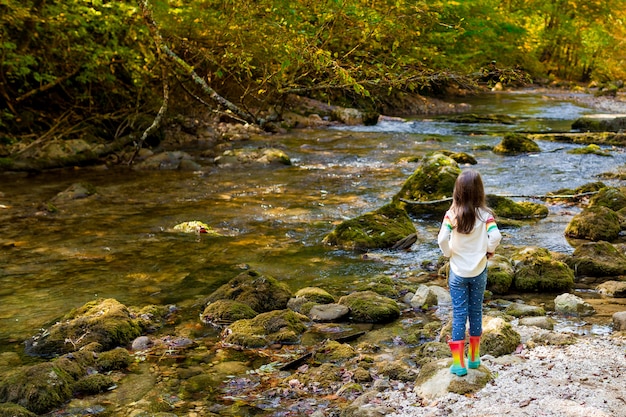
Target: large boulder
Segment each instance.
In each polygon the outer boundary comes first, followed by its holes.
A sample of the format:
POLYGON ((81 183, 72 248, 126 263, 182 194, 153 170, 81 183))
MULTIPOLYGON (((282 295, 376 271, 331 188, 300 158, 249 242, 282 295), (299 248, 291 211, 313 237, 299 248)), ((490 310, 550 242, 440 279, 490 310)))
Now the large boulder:
POLYGON ((208 303, 200 317, 201 321, 207 324, 218 326, 229 324, 242 319, 249 319, 255 317, 258 313, 252 309, 249 305, 238 301, 227 299, 219 299, 214 302, 208 303))
POLYGON ((410 201, 421 202, 434 202, 427 204, 416 204, 404 203, 407 211, 414 214, 443 214, 450 204, 446 199, 451 197, 456 179, 461 172, 457 162, 451 158, 440 153, 435 153, 426 156, 421 160, 417 168, 405 182, 400 190, 393 198, 394 202, 410 201), (445 201, 438 202, 440 199, 445 201))
POLYGON ((258 313, 285 309, 292 295, 289 287, 285 284, 268 275, 263 275, 253 270, 248 270, 240 274, 213 292, 207 299, 207 303, 211 303, 221 299, 228 299, 237 301, 247 305, 253 310, 258 313))
POLYGON ((514 133, 506 133, 501 142, 492 149, 494 153, 506 155, 515 155, 525 153, 531 153, 540 152, 540 149, 536 142, 522 134, 514 133))
POLYGON ((528 247, 519 251, 512 256, 512 260, 515 266, 514 287, 517 291, 530 292, 560 292, 570 290, 574 285, 574 272, 568 265, 561 261, 554 259, 550 251, 544 248, 528 247))
POLYGON ((626 256, 609 242, 599 241, 601 242, 588 242, 578 246, 567 260, 568 265, 574 270, 577 276, 606 277, 624 275, 626 274, 626 256))
POLYGON ((612 210, 603 206, 593 206, 585 209, 580 213, 573 217, 565 230, 565 235, 569 237, 589 240, 594 241, 614 241, 619 235, 621 228, 619 216, 612 210))
POLYGON ((416 232, 415 228, 406 211, 402 208, 395 204, 388 204, 376 210, 362 215, 356 218, 342 222, 330 233, 324 237, 323 243, 351 250, 362 250, 391 248, 399 241, 416 232))
POLYGON ((79 308, 73 310, 51 327, 32 337, 26 341, 26 354, 48 357, 57 356, 67 353, 77 351, 85 346, 95 342, 101 346, 101 350, 108 350, 120 346, 125 346, 142 333, 142 322, 134 317, 126 306, 113 299, 101 299, 90 302, 79 308))

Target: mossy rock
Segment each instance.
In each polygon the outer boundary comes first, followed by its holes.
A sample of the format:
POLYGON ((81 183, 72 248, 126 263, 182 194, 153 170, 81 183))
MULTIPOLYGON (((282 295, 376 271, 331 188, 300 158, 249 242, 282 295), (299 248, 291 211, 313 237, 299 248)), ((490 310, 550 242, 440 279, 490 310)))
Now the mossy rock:
POLYGON ((589 242, 578 246, 574 251, 572 255, 567 261, 568 265, 573 269, 578 276, 605 277, 626 275, 626 256, 618 250, 615 246, 608 242, 601 241, 599 242, 589 242))
POLYGON ((28 354, 49 357, 56 356, 78 350, 87 345, 95 342, 99 344, 103 350, 109 350, 119 346, 124 346, 141 334, 142 330, 138 320, 133 317, 128 308, 114 299, 102 299, 90 302, 79 308, 73 310, 61 320, 46 330, 26 341, 26 346, 25 350, 28 354))
POLYGON ((336 341, 327 340, 315 351, 314 360, 318 362, 332 362, 334 363, 343 362, 358 356, 357 350, 350 345, 345 343, 340 343, 336 341))
POLYGON ((376 276, 368 280, 365 280, 356 286, 356 291, 372 291, 383 296, 391 298, 396 298, 399 296, 399 292, 395 285, 393 281, 389 276, 376 276))
POLYGON ((263 275, 253 270, 243 272, 225 284, 221 286, 208 297, 206 301, 211 303, 221 299, 228 299, 237 301, 246 304, 256 312, 261 313, 276 310, 280 310, 285 309, 289 300, 292 296, 289 287, 285 284, 268 275, 263 275))
MULTIPOLYGON (((440 153, 435 153, 424 157, 421 161, 416 169, 405 182, 400 190, 393 198, 394 202, 398 203, 402 200, 424 202, 436 200, 440 200, 451 197, 456 179, 461 172, 457 162, 451 158, 440 153)), ((402 203, 404 208, 410 213, 415 214, 425 214, 442 215, 450 204, 449 200, 444 202, 431 204, 418 204, 402 203)))
POLYGON ((325 290, 321 288, 317 287, 306 287, 302 288, 295 293, 295 297, 300 297, 304 298, 309 301, 319 304, 329 304, 335 302, 335 297, 325 290))
POLYGON ((477 161, 474 156, 464 152, 455 152, 444 150, 438 151, 454 160, 459 164, 464 165, 476 165, 477 161))
POLYGON ((526 292, 561 292, 568 291, 574 287, 574 272, 568 265, 561 261, 553 259, 551 252, 544 248, 528 247, 514 254, 512 258, 515 266, 514 288, 519 291, 526 292))
POLYGON ((598 145, 594 144, 590 144, 584 147, 578 148, 577 148, 567 151, 567 153, 574 154, 592 154, 600 156, 609 157, 613 156, 608 152, 602 151, 602 150, 598 145))
POLYGON ((98 354, 96 361, 96 365, 100 372, 107 372, 115 370, 122 370, 128 368, 133 362, 133 358, 128 352, 125 348, 120 347, 115 349, 98 354))
POLYGON ((37 417, 37 414, 34 413, 19 405, 12 403, 0 403, 0 417, 37 417))
POLYGON ((521 303, 511 303, 505 310, 505 314, 507 314, 517 318, 530 317, 545 316, 546 312, 544 308, 536 306, 533 306, 521 303))
POLYGON ((294 344, 299 342, 301 336, 307 328, 306 323, 310 322, 308 317, 290 310, 277 310, 269 312, 263 313, 251 319, 238 320, 230 325, 223 334, 225 342, 248 348, 258 348, 273 344, 294 344))
POLYGON ((17 404, 37 414, 44 414, 59 407, 72 397, 74 382, 84 373, 84 369, 67 359, 63 358, 50 362, 41 363, 36 365, 18 368, 6 374, 0 384, 0 402, 8 402, 17 404))
POLYGON ((90 395, 94 395, 99 393, 104 392, 115 385, 115 382, 110 376, 98 373, 99 374, 92 374, 85 377, 76 382, 73 387, 74 394, 90 395))
POLYGON ((541 218, 544 218, 548 216, 549 212, 548 208, 541 204, 530 202, 522 202, 518 203, 509 198, 492 194, 488 194, 486 197, 487 204, 494 212, 499 217, 517 220, 541 218))
POLYGON ((565 229, 565 235, 569 237, 589 240, 594 241, 613 241, 617 239, 621 230, 620 218, 617 213, 607 207, 599 206, 589 207, 574 216, 565 229))
POLYGON ((447 343, 432 341, 424 343, 415 349, 416 361, 420 366, 431 361, 440 359, 444 359, 450 357, 450 349, 447 343))
POLYGON ((390 298, 382 296, 372 291, 365 291, 361 292, 355 292, 346 296, 341 297, 338 302, 350 308, 351 314, 351 319, 356 322, 373 323, 388 323, 396 319, 400 316, 400 310, 396 301, 390 298))
POLYGON ((218 325, 229 324, 242 319, 250 319, 256 316, 258 313, 253 310, 249 305, 238 301, 226 299, 221 299, 208 304, 201 315, 201 321, 207 324, 218 325))
POLYGON ((410 366, 402 360, 395 360, 393 361, 385 361, 377 364, 377 374, 387 378, 393 380, 408 382, 415 381, 418 376, 418 372, 415 368, 410 366))
POLYGON ((603 206, 608 208, 616 212, 626 207, 626 196, 620 189, 612 187, 607 187, 602 189, 595 195, 590 199, 589 203, 589 207, 599 206, 603 206))
POLYGON ((497 357, 513 353, 521 342, 521 338, 520 334, 516 332, 510 324, 501 318, 497 317, 483 316, 483 333, 481 339, 480 350, 481 354, 489 354, 497 357))
MULTIPOLYGON (((297 378, 305 387, 309 387, 317 389, 327 390, 335 386, 342 381, 342 376, 346 370, 343 367, 329 362, 325 362, 318 366, 311 366, 303 372, 298 373, 297 378)), ((289 384, 289 381, 293 379, 293 374, 283 380, 283 383, 289 384)), ((334 392, 337 389, 333 389, 334 392)))
POLYGON ((488 262, 487 285, 487 289, 496 294, 507 294, 514 280, 515 273, 513 265, 510 262, 506 257, 499 255, 494 255, 488 262))
POLYGON ((526 153, 533 153, 540 152, 540 149, 536 142, 522 134, 512 133, 506 133, 501 142, 493 148, 493 152, 497 154, 508 155, 516 155, 526 153))
POLYGON ((395 204, 388 204, 376 210, 343 222, 336 227, 333 231, 324 237, 323 243, 330 245, 337 246, 349 250, 359 250, 364 251, 370 249, 380 249, 391 248, 399 241, 407 236, 416 233, 413 223, 404 209, 395 204))

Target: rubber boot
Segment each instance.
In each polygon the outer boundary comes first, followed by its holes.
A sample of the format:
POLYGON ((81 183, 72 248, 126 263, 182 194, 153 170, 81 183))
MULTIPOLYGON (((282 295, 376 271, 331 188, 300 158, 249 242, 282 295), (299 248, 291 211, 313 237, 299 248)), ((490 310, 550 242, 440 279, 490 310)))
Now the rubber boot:
POLYGON ((469 339, 468 363, 468 367, 472 369, 477 369, 480 365, 481 361, 480 360, 480 336, 470 336, 469 339))
POLYGON ((467 368, 465 367, 464 352, 465 343, 464 339, 459 341, 448 341, 449 346, 452 354, 453 363, 450 368, 450 372, 458 376, 463 376, 467 374, 467 368))

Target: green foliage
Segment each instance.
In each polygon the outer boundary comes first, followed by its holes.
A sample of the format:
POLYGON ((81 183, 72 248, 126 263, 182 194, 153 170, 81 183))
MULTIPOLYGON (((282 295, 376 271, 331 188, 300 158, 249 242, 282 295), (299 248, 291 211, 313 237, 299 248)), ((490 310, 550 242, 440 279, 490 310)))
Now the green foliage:
MULTIPOLYGON (((190 68, 221 95, 249 111, 266 111, 280 103, 285 95, 293 92, 340 104, 376 107, 383 100, 406 93, 444 94, 449 87, 472 88, 474 80, 488 84, 525 84, 534 76, 552 75, 575 80, 610 80, 625 76, 623 62, 625 9, 622 1, 534 0, 386 0, 373 2, 369 0, 241 0, 155 0, 149 3, 165 43, 189 65, 178 70, 177 98, 186 93, 179 86, 203 95, 189 79, 190 68)), ((0 130, 14 137, 34 137, 48 130, 66 137, 86 136, 110 139, 137 128, 139 112, 154 113, 161 103, 161 72, 154 43, 137 1, 72 0, 53 2, 44 0, 0 1, 0 130)))

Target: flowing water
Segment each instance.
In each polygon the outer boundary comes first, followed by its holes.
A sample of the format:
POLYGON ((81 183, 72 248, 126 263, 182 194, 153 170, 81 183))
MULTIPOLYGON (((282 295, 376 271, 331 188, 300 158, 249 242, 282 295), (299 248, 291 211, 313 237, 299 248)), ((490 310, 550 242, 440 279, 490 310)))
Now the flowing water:
MULTIPOLYGON (((572 120, 594 111, 559 99, 530 92, 493 94, 464 100, 472 105, 471 113, 497 113, 518 117, 516 125, 456 124, 433 118, 416 117, 406 121, 387 121, 375 126, 296 131, 283 136, 261 137, 242 143, 250 147, 280 146, 291 157, 293 166, 212 168, 204 172, 136 172, 121 168, 64 170, 37 174, 7 174, 0 176, 0 350, 18 350, 21 342, 74 308, 97 298, 115 298, 127 305, 196 303, 200 314, 202 298, 239 273, 243 264, 287 283, 294 290, 310 285, 323 287, 338 296, 350 291, 354 284, 375 275, 402 276, 419 270, 421 262, 439 257, 435 241, 440 219, 414 219, 421 239, 409 252, 378 251, 368 261, 360 253, 338 250, 322 245, 322 238, 337 224, 388 203, 417 165, 405 160, 438 149, 469 152, 475 156, 488 193, 537 195, 598 180, 597 175, 623 166, 626 160, 624 149, 608 148, 613 157, 568 154, 568 150, 581 146, 540 141, 541 154, 500 157, 487 150, 474 151, 476 145, 497 145, 506 131, 569 131, 572 120), (98 193, 88 198, 55 204, 58 210, 50 214, 46 204, 57 194, 78 181, 94 185, 98 193), (171 228, 180 222, 202 220, 224 236, 218 237, 172 232, 171 228)), ((505 244, 536 245, 567 253, 573 249, 562 234, 576 208, 551 205, 549 217, 517 229, 505 230, 505 244)))

